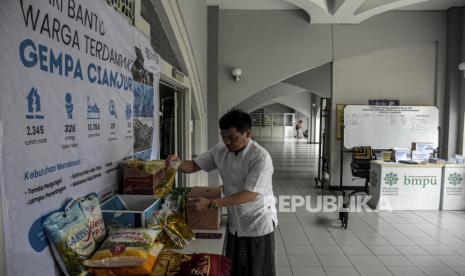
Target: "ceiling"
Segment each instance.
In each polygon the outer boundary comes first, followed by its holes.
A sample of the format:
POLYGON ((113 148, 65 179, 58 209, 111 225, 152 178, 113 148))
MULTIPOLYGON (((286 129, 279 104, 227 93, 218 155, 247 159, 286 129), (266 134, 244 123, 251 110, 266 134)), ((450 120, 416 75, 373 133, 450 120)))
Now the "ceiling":
POLYGON ((357 24, 373 16, 392 10, 447 10, 452 7, 465 7, 465 0, 207 0, 207 5, 215 5, 222 9, 257 10, 279 10, 300 9, 306 12, 310 17, 311 24, 327 24, 331 23, 340 24, 357 24))

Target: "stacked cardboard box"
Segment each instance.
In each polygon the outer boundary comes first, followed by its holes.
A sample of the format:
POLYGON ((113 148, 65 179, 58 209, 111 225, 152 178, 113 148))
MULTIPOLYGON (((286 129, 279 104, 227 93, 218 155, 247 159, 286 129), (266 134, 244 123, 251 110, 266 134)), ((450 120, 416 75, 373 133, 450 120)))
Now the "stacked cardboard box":
MULTIPOLYGON (((190 207, 188 202, 186 208, 186 219, 188 224, 191 229, 212 230, 218 230, 220 225, 221 219, 221 208, 212 208, 207 210, 201 211, 197 210, 191 206, 190 207)), ((197 197, 202 197, 210 199, 221 198, 221 189, 218 187, 193 187, 187 196, 188 201, 193 199, 197 197)))

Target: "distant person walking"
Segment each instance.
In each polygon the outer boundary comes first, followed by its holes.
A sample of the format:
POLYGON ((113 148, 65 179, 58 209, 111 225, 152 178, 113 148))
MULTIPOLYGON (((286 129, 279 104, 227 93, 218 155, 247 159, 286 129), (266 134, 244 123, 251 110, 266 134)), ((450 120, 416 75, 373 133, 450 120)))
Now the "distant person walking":
POLYGON ((303 138, 303 131, 302 120, 298 120, 300 121, 296 124, 297 138, 299 139, 303 138))

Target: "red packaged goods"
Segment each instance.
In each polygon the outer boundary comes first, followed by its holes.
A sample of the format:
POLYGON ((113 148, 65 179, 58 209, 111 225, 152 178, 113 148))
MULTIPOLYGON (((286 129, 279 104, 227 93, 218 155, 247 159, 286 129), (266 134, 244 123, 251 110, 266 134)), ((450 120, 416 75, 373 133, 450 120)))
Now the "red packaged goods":
POLYGON ((164 164, 164 160, 143 161, 137 160, 127 160, 123 165, 123 193, 125 194, 154 195, 154 187, 164 178, 165 174, 164 164))

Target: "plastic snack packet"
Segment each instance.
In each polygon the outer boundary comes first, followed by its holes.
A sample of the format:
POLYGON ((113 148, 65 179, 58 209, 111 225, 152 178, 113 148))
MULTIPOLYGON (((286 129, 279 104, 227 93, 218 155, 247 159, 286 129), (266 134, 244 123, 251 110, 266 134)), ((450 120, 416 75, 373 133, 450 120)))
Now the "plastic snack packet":
POLYGON ((163 227, 163 235, 162 237, 167 244, 174 248, 182 248, 186 245, 195 240, 195 235, 186 223, 182 214, 174 213, 167 216, 165 221, 162 223, 163 227))
POLYGON ((145 161, 143 166, 143 170, 148 173, 154 175, 158 173, 159 171, 164 170, 165 160, 154 160, 150 161, 145 161))
POLYGON ((82 198, 78 199, 80 207, 84 214, 89 220, 89 228, 93 236, 93 238, 97 243, 98 245, 102 243, 106 235, 104 222, 97 194, 91 193, 82 198))
POLYGON ((154 192, 155 196, 163 198, 169 194, 172 191, 178 167, 181 165, 181 161, 172 161, 167 169, 167 170, 162 180, 158 183, 154 189, 154 192))
POLYGON ((156 259, 163 247, 163 244, 154 242, 160 233, 160 229, 134 228, 125 228, 123 229, 111 229, 109 235, 98 251, 88 260, 84 261, 84 265, 91 267, 91 270, 94 275, 145 275, 151 272, 155 263, 156 259))
POLYGON ((181 263, 187 262, 191 260, 191 256, 189 255, 183 254, 168 250, 164 250, 160 255, 152 272, 149 276, 176 276, 180 275, 181 269, 181 263))
POLYGON ((157 173, 165 168, 165 160, 153 160, 149 161, 135 160, 128 160, 127 163, 128 166, 133 168, 137 168, 142 170, 145 172, 153 175, 157 173))

